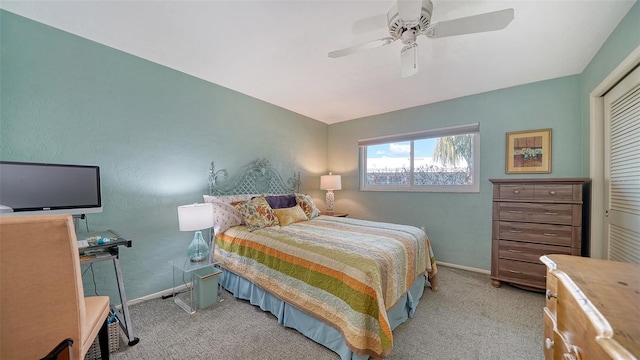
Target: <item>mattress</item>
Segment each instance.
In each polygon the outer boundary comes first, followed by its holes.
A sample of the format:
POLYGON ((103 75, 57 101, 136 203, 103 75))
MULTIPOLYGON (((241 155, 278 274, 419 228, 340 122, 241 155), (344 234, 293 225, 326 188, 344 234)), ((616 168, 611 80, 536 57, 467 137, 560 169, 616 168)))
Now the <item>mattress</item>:
MULTIPOLYGON (((412 306, 423 293, 414 288, 422 289, 426 276, 434 277, 437 272, 434 255, 424 230, 411 226, 338 217, 320 216, 311 220, 283 226, 274 226, 252 231, 243 226, 235 226, 216 236, 215 260, 228 272, 222 284, 234 293, 240 291, 227 282, 235 274, 298 312, 335 330, 348 349, 343 358, 388 356, 393 346, 393 329, 398 319, 389 319, 394 309, 400 308, 404 314, 399 317, 404 321, 412 312, 406 308, 409 297, 412 306)), ((266 310, 278 315, 281 311, 267 306, 266 310)))

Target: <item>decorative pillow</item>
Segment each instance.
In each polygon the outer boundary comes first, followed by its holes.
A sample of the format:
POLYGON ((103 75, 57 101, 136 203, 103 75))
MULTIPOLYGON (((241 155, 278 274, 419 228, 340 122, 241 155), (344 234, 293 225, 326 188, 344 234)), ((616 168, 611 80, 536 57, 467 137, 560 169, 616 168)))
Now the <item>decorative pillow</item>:
POLYGON ((213 204, 214 230, 216 235, 222 233, 228 229, 233 226, 241 225, 243 222, 243 218, 241 213, 232 205, 225 202, 219 201, 212 197, 207 198, 207 195, 205 195, 205 202, 213 204))
POLYGON ((298 193, 295 194, 297 204, 299 205, 307 216, 309 220, 310 220, 318 216, 320 212, 314 203, 310 195, 298 193))
POLYGON ((249 231, 253 231, 259 229, 270 226, 279 225, 279 221, 273 211, 264 197, 258 197, 237 205, 235 207, 239 210, 243 217, 246 225, 249 231))
MULTIPOLYGON (((204 201, 208 203, 212 203, 215 201, 229 204, 234 207, 235 213, 240 219, 240 225, 245 223, 241 213, 237 209, 236 204, 244 202, 249 200, 252 198, 261 195, 253 194, 239 194, 235 195, 203 195, 204 201)), ((214 205, 214 211, 216 206, 214 205)), ((215 217, 213 221, 216 221, 215 217)), ((216 233, 220 233, 217 230, 216 233)))
POLYGON ((266 201, 268 202, 272 209, 276 209, 287 208, 293 207, 297 205, 296 198, 295 194, 289 194, 285 195, 270 195, 265 197, 266 201))
POLYGON ((294 223, 302 221, 307 221, 308 217, 299 205, 295 205, 295 206, 287 208, 273 209, 273 211, 278 219, 281 226, 285 226, 294 223))

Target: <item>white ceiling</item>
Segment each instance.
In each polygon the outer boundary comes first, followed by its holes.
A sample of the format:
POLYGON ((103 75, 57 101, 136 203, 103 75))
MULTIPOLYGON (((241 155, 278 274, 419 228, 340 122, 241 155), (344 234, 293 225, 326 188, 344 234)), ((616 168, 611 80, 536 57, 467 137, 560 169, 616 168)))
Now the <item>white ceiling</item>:
POLYGON ((292 0, 230 1, 57 1, 53 0, 27 1, 2 0, 0 7, 6 10, 234 90, 329 124, 527 83, 581 73, 616 26, 632 6, 636 0, 602 0, 470 1, 434 0, 432 23, 507 8, 515 8, 515 19, 505 30, 438 39, 419 38, 419 74, 409 78, 400 77, 400 40, 387 46, 336 59, 328 59, 327 52, 389 36, 384 23, 377 30, 355 34, 353 26, 385 14, 395 1, 292 0))

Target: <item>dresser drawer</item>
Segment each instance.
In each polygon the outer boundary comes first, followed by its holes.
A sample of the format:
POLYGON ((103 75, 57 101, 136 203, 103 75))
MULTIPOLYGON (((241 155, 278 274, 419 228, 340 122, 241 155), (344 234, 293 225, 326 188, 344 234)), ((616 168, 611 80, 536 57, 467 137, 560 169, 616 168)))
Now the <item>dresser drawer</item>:
POLYGON ((503 240, 499 240, 499 257, 502 259, 508 259, 524 261, 535 263, 540 263, 539 258, 544 255, 553 254, 567 254, 571 255, 571 248, 569 247, 556 246, 522 242, 503 240))
POLYGON ((525 241, 562 246, 572 246, 573 227, 570 225, 562 225, 544 224, 517 222, 513 222, 499 221, 499 239, 525 241))
MULTIPOLYGON (((610 328, 610 324, 599 314, 590 314, 594 309, 582 292, 570 280, 565 285, 564 281, 558 281, 558 286, 556 316, 557 333, 562 341, 563 349, 567 353, 573 349, 575 354, 579 355, 578 359, 611 359, 611 357, 605 353, 596 340, 601 335, 608 332, 610 328)), ((619 359, 627 359, 627 357, 619 357, 619 359)), ((556 347, 558 344, 558 340, 556 340, 556 347)))
POLYGON ((504 221, 529 222, 536 223, 558 224, 571 225, 580 225, 582 217, 574 216, 574 212, 578 210, 577 214, 581 214, 581 205, 563 204, 549 204, 527 203, 515 203, 504 202, 500 203, 496 203, 498 216, 499 220, 504 221))
MULTIPOLYGON (((576 200, 581 201, 581 194, 574 194, 574 186, 569 184, 534 184, 533 196, 534 200, 546 201, 555 202, 570 202, 576 200)), ((578 187, 576 191, 581 189, 578 187)))
POLYGON ((549 309, 545 308, 543 310, 543 322, 544 326, 543 331, 543 343, 544 355, 546 360, 552 360, 554 352, 554 339, 555 319, 555 315, 552 315, 549 309))
POLYGON ((557 297, 557 279, 547 268, 546 289, 547 294, 546 299, 546 304, 545 302, 546 307, 553 316, 554 319, 556 319, 557 297))
POLYGON ((521 184, 505 185, 503 184, 499 186, 499 199, 504 200, 533 200, 534 196, 534 186, 530 184, 521 184))
POLYGON ((546 279, 546 267, 541 263, 534 263, 512 260, 499 258, 498 275, 506 281, 513 280, 518 283, 527 282, 541 289, 545 289, 546 279))

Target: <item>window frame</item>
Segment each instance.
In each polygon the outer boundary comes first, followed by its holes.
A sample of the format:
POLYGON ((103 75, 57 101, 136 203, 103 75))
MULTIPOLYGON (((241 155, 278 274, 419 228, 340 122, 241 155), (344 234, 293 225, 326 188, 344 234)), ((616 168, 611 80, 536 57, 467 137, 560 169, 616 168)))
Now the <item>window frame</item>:
POLYGON ((359 160, 359 187, 360 191, 404 192, 439 192, 462 193, 479 193, 480 175, 480 123, 469 124, 430 129, 421 131, 370 138, 362 139, 358 141, 359 160), (473 162, 472 175, 473 183, 469 185, 414 185, 414 161, 415 157, 414 146, 414 141, 458 135, 466 135, 468 134, 472 136, 472 152, 473 162), (410 141, 409 181, 407 185, 370 185, 366 184, 367 172, 367 146, 375 145, 387 144, 410 141))

